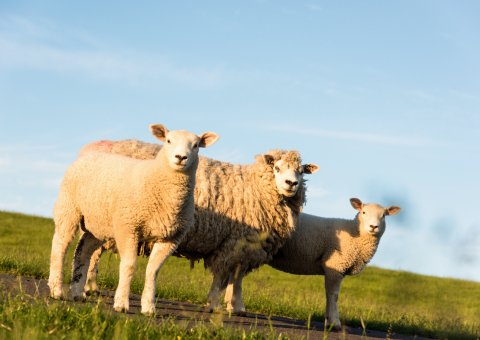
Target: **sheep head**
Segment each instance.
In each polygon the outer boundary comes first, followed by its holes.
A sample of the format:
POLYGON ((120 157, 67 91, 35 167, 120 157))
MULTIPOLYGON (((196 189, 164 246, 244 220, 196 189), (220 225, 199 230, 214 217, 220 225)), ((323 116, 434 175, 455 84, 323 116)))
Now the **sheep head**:
POLYGON ((170 131, 164 126, 160 124, 151 124, 150 129, 155 137, 164 143, 162 150, 165 154, 168 163, 171 168, 178 171, 187 171, 192 165, 198 161, 198 152, 201 147, 205 148, 213 144, 218 140, 219 136, 212 132, 207 132, 199 136, 193 133, 183 130, 178 130, 170 131))
POLYGON ((357 218, 359 222, 360 230, 360 234, 369 234, 374 236, 381 237, 385 230, 385 216, 397 214, 401 208, 397 206, 392 206, 385 208, 378 204, 374 203, 364 204, 360 199, 356 198, 351 198, 350 200, 352 207, 358 211, 357 218))
POLYGON ((320 168, 314 164, 302 164, 300 154, 296 151, 285 151, 273 150, 266 154, 262 155, 265 163, 272 167, 278 192, 285 197, 294 197, 303 183, 303 174, 311 174, 317 171, 320 168))

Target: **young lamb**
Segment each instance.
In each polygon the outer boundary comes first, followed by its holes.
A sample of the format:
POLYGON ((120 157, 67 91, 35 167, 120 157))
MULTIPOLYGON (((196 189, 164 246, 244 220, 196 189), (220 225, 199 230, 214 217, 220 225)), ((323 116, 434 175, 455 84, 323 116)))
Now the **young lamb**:
MULTIPOLYGON (((305 187, 303 175, 316 172, 319 167, 313 164, 302 164, 299 152, 275 150, 256 157, 256 162, 248 165, 235 165, 201 157, 196 175, 195 200, 195 225, 189 230, 174 254, 193 260, 204 259, 205 266, 213 272, 213 280, 208 296, 208 305, 211 311, 220 308, 220 295, 229 283, 265 263, 269 262, 277 251, 290 236, 297 224, 300 211, 305 201, 305 187)), ((157 146, 136 141, 104 142, 87 145, 84 150, 99 150, 141 158, 151 158, 158 150, 157 146)), ((228 301, 227 310, 235 312, 244 312, 245 308, 241 298, 241 285, 237 290, 236 298, 228 301)), ((91 275, 90 288, 96 288, 94 264, 89 271, 91 275)))
MULTIPOLYGON (((277 253, 269 264, 274 268, 288 273, 302 275, 325 275, 326 303, 326 315, 327 323, 337 329, 341 328, 337 307, 337 303, 341 282, 346 275, 355 275, 361 272, 374 255, 378 246, 381 237, 386 229, 385 216, 397 214, 401 209, 395 205, 385 208, 378 204, 364 204, 357 198, 350 199, 351 204, 358 212, 353 220, 334 218, 326 218, 302 213, 296 230, 277 253)), ((237 285, 241 285, 241 281, 227 287, 227 295, 233 295, 237 285)))
POLYGON ((195 175, 198 165, 198 147, 206 147, 214 143, 219 137, 214 133, 208 132, 199 136, 184 130, 168 131, 162 124, 149 125, 152 132, 164 145, 154 160, 142 161, 118 155, 96 152, 91 152, 80 157, 72 164, 65 174, 54 210, 55 232, 52 242, 49 284, 51 297, 59 299, 62 295, 63 265, 65 253, 80 224, 84 233, 81 237, 75 251, 71 287, 72 299, 82 299, 90 258, 93 252, 106 241, 114 240, 120 256, 120 273, 119 282, 114 299, 114 310, 119 311, 128 311, 130 284, 136 262, 138 241, 154 241, 153 247, 146 271, 145 285, 141 301, 142 313, 154 313, 155 280, 158 271, 165 260, 176 248, 181 240, 194 222, 194 199, 195 175))

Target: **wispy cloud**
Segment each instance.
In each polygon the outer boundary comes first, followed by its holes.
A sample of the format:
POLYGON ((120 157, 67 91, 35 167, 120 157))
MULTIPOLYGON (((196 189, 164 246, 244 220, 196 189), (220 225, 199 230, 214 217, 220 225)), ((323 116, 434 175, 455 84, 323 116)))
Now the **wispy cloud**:
POLYGON ((220 147, 214 150, 206 150, 205 153, 206 154, 208 153, 210 157, 217 159, 225 159, 230 161, 228 162, 237 163, 252 162, 253 160, 252 155, 246 155, 241 149, 237 148, 230 148, 220 147))
POLYGON ((56 147, 49 145, 8 144, 6 145, 0 145, 0 191, 2 194, 0 201, 0 209, 17 211, 37 214, 45 216, 51 215, 54 200, 57 194, 60 183, 64 173, 71 161, 71 156, 63 151, 60 147, 56 147))
POLYGON ((25 18, 13 16, 1 16, 0 24, 0 68, 15 68, 44 70, 53 72, 73 74, 77 76, 108 80, 120 80, 133 84, 157 82, 177 83, 193 87, 206 88, 218 86, 222 80, 223 70, 222 66, 211 68, 179 65, 169 60, 166 56, 158 55, 140 55, 126 49, 116 50, 106 47, 86 33, 72 30, 66 30, 49 23, 38 24, 25 18))
POLYGON ((317 4, 311 3, 307 4, 306 3, 306 8, 310 10, 315 12, 322 11, 323 9, 323 7, 317 4))
POLYGON ((317 186, 313 187, 308 185, 308 182, 307 185, 307 197, 310 198, 323 198, 329 195, 329 192, 325 188, 317 186))
POLYGON ((35 176, 35 174, 43 173, 47 175, 53 175, 55 176, 64 172, 70 161, 70 155, 65 155, 59 148, 48 145, 38 145, 34 146, 24 145, 0 145, 0 172, 7 173, 14 173, 20 177, 22 174, 35 176))
POLYGON ((439 99, 440 98, 436 95, 426 91, 420 90, 409 90, 411 91, 406 91, 406 95, 409 96, 417 98, 422 100, 433 101, 438 101, 439 99))
POLYGON ((0 169, 7 166, 11 163, 10 159, 2 157, 0 159, 0 169))
POLYGON ((0 153, 4 154, 31 151, 50 151, 55 149, 58 147, 51 145, 40 145, 18 144, 9 144, 7 145, 0 145, 0 153))
POLYGON ((326 130, 314 128, 297 127, 282 125, 272 125, 263 127, 261 128, 267 130, 292 133, 300 135, 308 135, 326 138, 364 142, 389 145, 415 147, 437 145, 440 143, 430 140, 416 137, 406 136, 390 136, 378 134, 362 133, 347 131, 342 131, 326 130))
POLYGON ((450 94, 453 96, 462 100, 465 100, 478 102, 479 100, 479 99, 478 95, 471 93, 463 91, 454 90, 450 90, 450 94))

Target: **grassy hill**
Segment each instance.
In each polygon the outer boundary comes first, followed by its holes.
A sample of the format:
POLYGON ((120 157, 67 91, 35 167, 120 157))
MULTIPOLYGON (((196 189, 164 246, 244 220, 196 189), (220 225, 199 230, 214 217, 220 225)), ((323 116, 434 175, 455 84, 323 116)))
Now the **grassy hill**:
MULTIPOLYGON (((373 329, 440 338, 469 338, 476 339, 480 337, 480 283, 461 280, 440 278, 382 269, 374 267, 369 267, 357 277, 347 277, 342 285, 339 301, 340 317, 345 324, 353 326, 362 325, 368 329, 373 329)), ((323 321, 325 309, 323 277, 317 276, 296 276, 277 271, 267 266, 264 266, 244 279, 244 297, 247 310, 275 315, 323 321)), ((0 271, 43 278, 48 277, 50 247, 54 227, 51 219, 6 212, 0 212, 0 271)), ((164 298, 201 303, 205 303, 208 290, 211 280, 211 275, 203 269, 203 264, 196 265, 191 271, 187 260, 171 257, 160 271, 157 282, 157 295, 164 298)), ((103 256, 99 271, 99 282, 103 287, 114 289, 118 278, 118 259, 116 255, 108 253, 103 256)), ((146 260, 140 257, 132 286, 132 292, 141 293, 146 260)), ((70 275, 72 252, 75 245, 71 245, 65 268, 67 281, 70 275)))

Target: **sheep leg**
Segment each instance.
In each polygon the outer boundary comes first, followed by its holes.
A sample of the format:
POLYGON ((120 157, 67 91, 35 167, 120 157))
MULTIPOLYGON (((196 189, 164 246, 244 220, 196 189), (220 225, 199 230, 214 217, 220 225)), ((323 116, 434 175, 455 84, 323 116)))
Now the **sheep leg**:
POLYGON ((325 273, 325 280, 326 302, 326 319, 328 327, 332 327, 337 330, 341 330, 341 324, 337 307, 337 304, 340 288, 341 283, 343 279, 343 275, 335 271, 331 270, 327 270, 325 273))
POLYGON ((72 298, 75 300, 85 300, 84 287, 86 282, 88 269, 90 265, 90 260, 92 253, 102 246, 103 241, 96 239, 91 233, 87 231, 80 238, 75 251, 72 272, 72 277, 70 289, 72 298))
POLYGON ((213 279, 207 300, 207 304, 206 306, 209 312, 219 311, 221 309, 220 298, 221 293, 224 288, 227 284, 228 280, 228 275, 216 273, 213 273, 213 279))
POLYGON ((59 198, 55 211, 55 232, 52 240, 52 244, 50 260, 50 268, 48 284, 50 291, 50 296, 55 299, 60 299, 63 294, 62 288, 63 282, 63 269, 65 254, 68 247, 74 238, 77 232, 81 218, 81 215, 68 204, 59 198))
POLYGON ((159 270, 167 258, 167 257, 171 255, 176 248, 177 244, 169 242, 156 242, 153 247, 147 266, 146 270, 145 283, 144 289, 142 294, 141 305, 141 310, 142 314, 151 315, 155 314, 155 284, 157 275, 159 270))
POLYGON ((234 288, 234 283, 231 275, 229 278, 229 279, 225 294, 224 301, 226 305, 226 310, 229 312, 233 312, 233 303, 232 305, 233 300, 234 288))
POLYGON ((118 235, 121 237, 116 238, 116 242, 120 257, 119 281, 114 298, 114 310, 118 312, 128 312, 129 308, 129 297, 130 287, 136 264, 138 239, 134 235, 128 234, 118 235))
POLYGON ((230 274, 228 284, 225 295, 226 310, 229 312, 238 313, 240 314, 245 312, 245 307, 243 302, 242 291, 242 286, 243 276, 240 272, 240 267, 238 266, 234 274, 230 274))
POLYGON ((104 246, 100 246, 93 253, 90 259, 90 263, 88 268, 86 281, 84 291, 88 295, 93 295, 98 294, 99 290, 97 284, 98 265, 101 257, 104 251, 106 250, 104 246))

